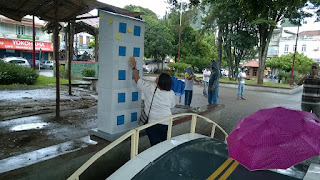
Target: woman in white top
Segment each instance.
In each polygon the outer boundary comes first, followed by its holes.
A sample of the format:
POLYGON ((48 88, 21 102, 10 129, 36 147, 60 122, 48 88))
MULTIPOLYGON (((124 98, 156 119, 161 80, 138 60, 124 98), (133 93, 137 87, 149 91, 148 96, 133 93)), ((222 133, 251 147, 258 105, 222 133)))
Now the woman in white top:
MULTIPOLYGON (((136 60, 132 57, 130 57, 130 61, 132 68, 133 72, 133 76, 138 88, 141 90, 145 105, 144 109, 146 114, 149 118, 148 121, 153 122, 168 116, 172 116, 171 110, 175 105, 175 94, 171 89, 171 85, 172 81, 171 76, 165 73, 162 73, 156 78, 155 83, 146 81, 140 78, 137 72, 136 67, 136 60), (149 113, 150 104, 151 107, 150 114, 149 113), (151 100, 152 102, 152 106, 151 104, 151 100)), ((146 130, 150 143, 152 146, 163 141, 165 141, 167 136, 168 122, 166 122, 147 128, 146 130)))

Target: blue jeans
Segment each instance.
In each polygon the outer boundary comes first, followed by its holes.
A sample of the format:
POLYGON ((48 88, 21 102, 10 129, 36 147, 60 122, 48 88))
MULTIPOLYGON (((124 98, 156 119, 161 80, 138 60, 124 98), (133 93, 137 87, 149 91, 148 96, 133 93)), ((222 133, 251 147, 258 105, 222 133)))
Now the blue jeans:
POLYGON ((192 98, 193 91, 191 90, 185 90, 185 104, 186 106, 190 106, 192 98))
POLYGON ((218 87, 213 90, 215 91, 209 92, 208 90, 208 103, 211 104, 217 104, 218 97, 219 87, 218 87))
POLYGON ((157 124, 155 125, 150 127, 146 129, 146 132, 148 136, 151 146, 152 146, 166 140, 167 139, 167 135, 168 125, 157 124))
POLYGON ((238 93, 237 97, 240 98, 244 98, 244 95, 243 95, 245 84, 241 83, 238 85, 238 93))

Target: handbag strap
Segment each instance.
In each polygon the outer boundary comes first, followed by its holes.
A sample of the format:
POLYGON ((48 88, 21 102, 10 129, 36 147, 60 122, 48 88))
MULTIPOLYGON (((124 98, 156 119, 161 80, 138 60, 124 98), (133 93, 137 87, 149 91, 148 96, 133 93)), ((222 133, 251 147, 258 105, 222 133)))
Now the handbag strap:
POLYGON ((149 117, 149 113, 150 115, 151 108, 153 101, 155 93, 157 89, 157 87, 156 87, 154 92, 150 106, 148 114, 148 119, 149 117))

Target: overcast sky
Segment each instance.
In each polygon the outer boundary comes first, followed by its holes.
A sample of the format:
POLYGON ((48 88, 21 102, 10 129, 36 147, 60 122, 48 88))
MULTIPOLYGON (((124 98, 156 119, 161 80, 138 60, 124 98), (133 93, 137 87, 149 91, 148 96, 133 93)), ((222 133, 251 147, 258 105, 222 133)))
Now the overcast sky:
MULTIPOLYGON (((150 9, 158 15, 158 17, 162 18, 168 10, 169 5, 166 2, 166 0, 98 0, 98 1, 115 6, 122 8, 126 5, 134 5, 139 6, 150 9)), ((184 2, 188 2, 188 0, 178 0, 179 2, 183 1, 184 2)))

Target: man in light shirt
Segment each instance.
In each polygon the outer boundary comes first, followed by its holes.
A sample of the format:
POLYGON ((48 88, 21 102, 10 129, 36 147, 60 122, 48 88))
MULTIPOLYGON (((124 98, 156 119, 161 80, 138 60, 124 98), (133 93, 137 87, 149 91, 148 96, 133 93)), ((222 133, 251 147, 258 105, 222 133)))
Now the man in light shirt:
POLYGON ((250 79, 246 77, 246 72, 245 72, 246 70, 243 66, 241 69, 241 72, 239 72, 238 77, 238 91, 237 100, 247 100, 244 97, 245 79, 250 79))
POLYGON ((208 89, 209 79, 211 74, 211 70, 210 72, 209 67, 206 67, 204 71, 203 72, 203 83, 204 85, 203 94, 206 98, 208 95, 208 89))

